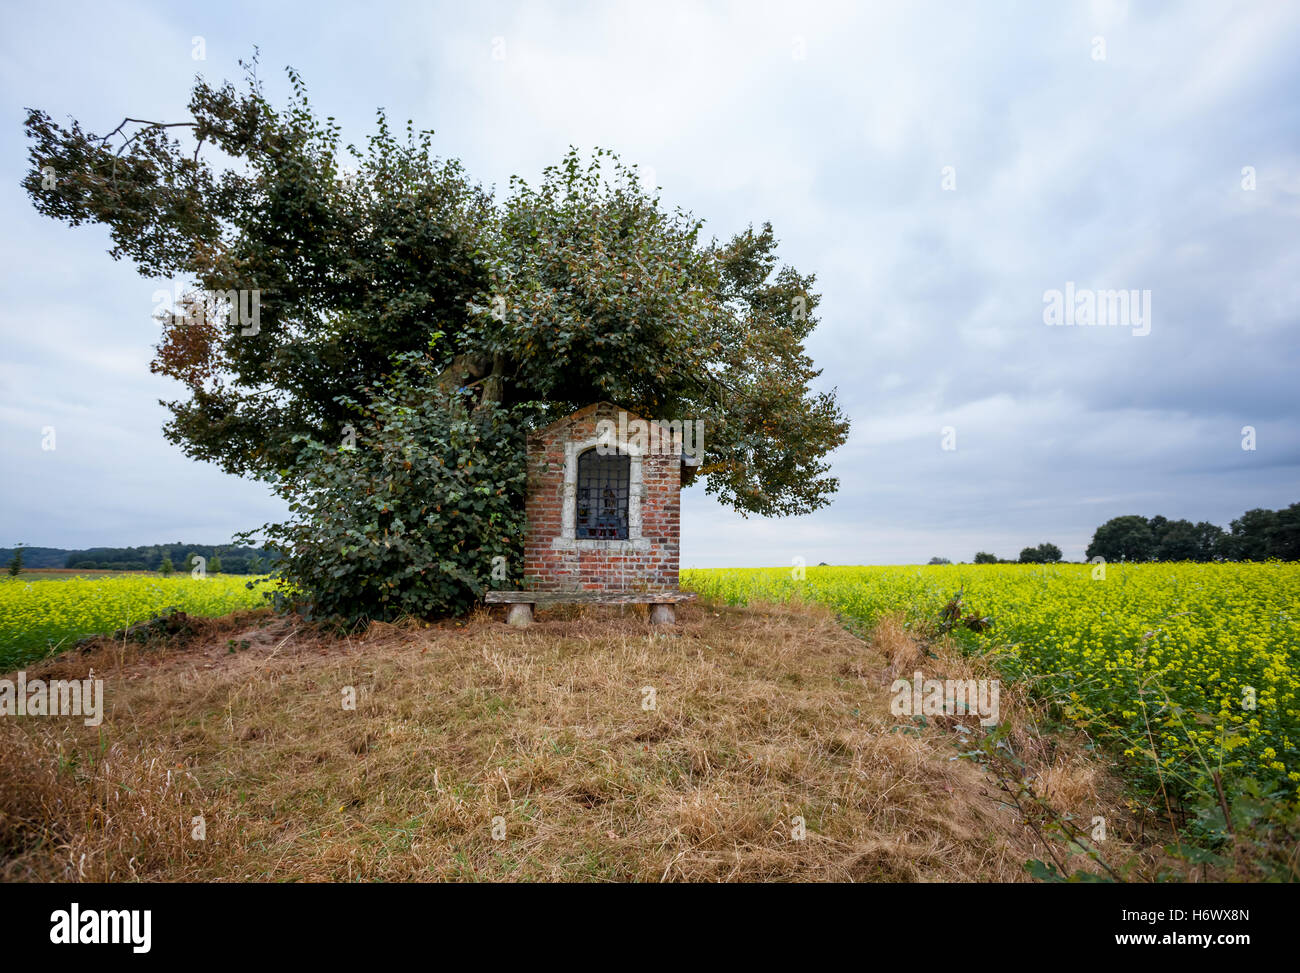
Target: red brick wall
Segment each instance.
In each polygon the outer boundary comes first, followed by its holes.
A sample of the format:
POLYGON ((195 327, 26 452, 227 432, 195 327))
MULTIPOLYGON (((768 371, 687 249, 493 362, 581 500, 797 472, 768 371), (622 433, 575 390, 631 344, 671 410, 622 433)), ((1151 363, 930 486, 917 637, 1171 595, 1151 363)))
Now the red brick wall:
MULTIPOLYGON (((527 532, 525 546, 524 588, 543 591, 603 590, 608 591, 660 591, 677 590, 679 565, 680 455, 653 451, 642 457, 641 535, 646 550, 621 550, 594 546, 592 541, 576 540, 573 550, 555 550, 552 544, 562 536, 565 472, 565 442, 585 442, 597 437, 597 423, 604 418, 617 423, 620 409, 610 403, 598 403, 528 437, 527 532)), ((638 418, 628 413, 627 422, 638 418)))

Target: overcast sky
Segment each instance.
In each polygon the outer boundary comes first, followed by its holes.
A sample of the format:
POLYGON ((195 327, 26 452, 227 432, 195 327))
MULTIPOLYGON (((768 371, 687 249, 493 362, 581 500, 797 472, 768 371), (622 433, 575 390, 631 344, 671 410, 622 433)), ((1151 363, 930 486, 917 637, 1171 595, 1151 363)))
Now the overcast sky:
POLYGON ((784 260, 819 279, 821 323, 808 346, 853 422, 848 444, 830 457, 842 486, 831 507, 804 518, 742 520, 693 487, 684 494, 682 566, 924 562, 934 555, 968 561, 978 549, 1006 557, 1048 539, 1079 560, 1096 525, 1128 512, 1226 523, 1246 509, 1300 501, 1300 353, 1300 4, 1290 3, 785 3, 302 4, 16 3, 5 0, 0 43, 0 244, 4 270, 0 288, 0 542, 73 548, 171 542, 220 543, 283 512, 264 487, 189 460, 160 433, 176 384, 151 374, 155 282, 110 259, 102 227, 69 228, 37 216, 18 184, 26 169, 23 109, 36 106, 102 134, 126 116, 179 121, 194 77, 240 80, 237 61, 258 46, 270 93, 282 102, 284 65, 302 72, 317 110, 341 121, 347 142, 369 134, 377 107, 436 131, 438 150, 502 193, 512 173, 533 180, 569 146, 609 148, 652 172, 667 203, 694 211, 718 237, 770 220, 784 260), (1047 326, 1044 295, 1072 283, 1078 291, 1150 291, 1150 320, 1144 326, 1047 326), (1255 450, 1243 449, 1243 426, 1255 428, 1255 450), (55 449, 42 449, 44 427, 54 427, 55 449))

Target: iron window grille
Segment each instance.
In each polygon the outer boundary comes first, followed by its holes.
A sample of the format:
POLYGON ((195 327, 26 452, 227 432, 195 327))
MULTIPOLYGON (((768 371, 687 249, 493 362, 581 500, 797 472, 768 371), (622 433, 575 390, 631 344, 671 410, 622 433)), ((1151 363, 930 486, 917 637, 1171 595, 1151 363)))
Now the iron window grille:
POLYGON ((613 539, 624 540, 628 538, 630 475, 630 456, 621 453, 602 455, 594 447, 582 453, 578 458, 576 504, 576 520, 575 537, 582 539, 613 539))

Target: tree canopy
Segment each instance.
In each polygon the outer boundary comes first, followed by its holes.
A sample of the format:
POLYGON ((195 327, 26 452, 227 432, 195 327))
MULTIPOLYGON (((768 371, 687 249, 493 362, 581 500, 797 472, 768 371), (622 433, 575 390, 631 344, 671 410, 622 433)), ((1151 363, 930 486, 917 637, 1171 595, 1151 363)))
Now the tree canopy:
POLYGON ((1044 542, 1034 547, 1025 547, 1019 554, 1019 563, 1036 563, 1040 564, 1053 563, 1060 561, 1062 557, 1062 550, 1056 545, 1049 542, 1044 542))
POLYGON ((1108 561, 1139 561, 1300 560, 1300 502, 1280 510, 1252 509, 1232 521, 1228 531, 1206 521, 1194 523, 1184 519, 1171 520, 1159 515, 1149 518, 1138 515, 1129 515, 1113 518, 1099 527, 1087 549, 1087 558, 1101 557, 1108 561))
POLYGON ((65 129, 39 108, 27 110, 30 168, 24 184, 38 211, 74 226, 95 221, 110 228, 113 258, 132 260, 143 275, 181 277, 192 290, 166 318, 153 369, 182 382, 188 396, 170 402, 166 435, 194 458, 215 462, 228 472, 275 480, 299 458, 305 440, 337 444, 354 428, 355 402, 383 387, 398 357, 419 352, 441 378, 440 392, 470 388, 477 401, 542 408, 540 422, 604 398, 651 417, 703 419, 706 431, 702 474, 708 492, 743 513, 798 515, 825 505, 838 486, 823 458, 848 436, 834 393, 810 391, 817 371, 802 345, 817 322, 814 278, 778 264, 772 227, 748 228, 725 242, 702 240, 702 221, 680 210, 668 211, 630 165, 599 149, 587 161, 574 149, 533 184, 515 177, 503 202, 473 182, 459 162, 435 156, 432 132, 408 125, 400 138, 379 110, 376 130, 361 147, 344 142, 340 125, 312 109, 303 80, 289 68, 292 97, 278 108, 267 98, 253 58, 242 86, 195 81, 185 121, 127 119, 102 136, 73 121, 65 129), (246 314, 256 293, 256 323, 246 314))

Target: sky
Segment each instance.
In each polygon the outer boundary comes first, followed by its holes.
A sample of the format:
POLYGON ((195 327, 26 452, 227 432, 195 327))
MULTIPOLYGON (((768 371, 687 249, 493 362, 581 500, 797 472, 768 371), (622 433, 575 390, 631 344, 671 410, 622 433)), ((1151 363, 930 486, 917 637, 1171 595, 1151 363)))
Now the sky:
POLYGON ((611 149, 649 173, 666 202, 702 217, 711 238, 772 222, 783 261, 818 278, 820 324, 806 346, 852 424, 848 442, 828 458, 841 486, 830 506, 802 518, 742 518, 694 486, 683 493, 682 566, 923 563, 935 556, 968 561, 981 549, 1005 557, 1047 540, 1078 561, 1098 524, 1131 512, 1226 524, 1247 509, 1300 502, 1300 222, 1300 3, 583 3, 31 4, 0 1, 0 546, 126 546, 164 542, 216 543, 285 514, 267 488, 189 459, 161 435, 178 384, 148 371, 158 333, 153 294, 174 285, 111 259, 103 227, 71 227, 39 217, 19 185, 28 167, 22 121, 29 106, 106 133, 125 116, 182 121, 193 77, 236 81, 256 45, 270 95, 283 103, 285 65, 301 72, 315 107, 359 144, 373 129, 376 108, 436 131, 435 147, 503 196, 512 173, 533 181, 570 146, 611 149), (1140 322, 1049 325, 1052 292, 1068 291, 1080 309, 1105 292, 1133 293, 1140 322))

